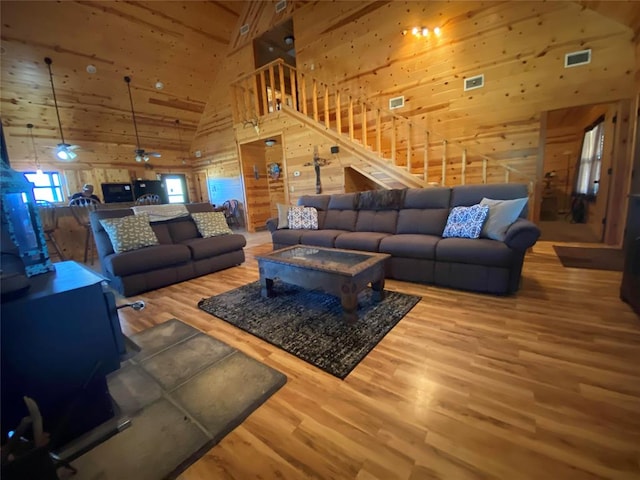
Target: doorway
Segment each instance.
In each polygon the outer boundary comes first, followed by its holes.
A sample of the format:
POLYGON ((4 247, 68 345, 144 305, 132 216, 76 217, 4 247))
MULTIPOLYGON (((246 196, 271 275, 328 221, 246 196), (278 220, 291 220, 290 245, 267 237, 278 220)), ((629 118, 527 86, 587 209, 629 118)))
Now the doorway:
POLYGON ((606 215, 610 179, 608 172, 611 165, 615 140, 615 118, 617 110, 617 102, 572 107, 547 112, 547 127, 545 135, 542 188, 542 197, 539 222, 542 233, 541 240, 598 243, 603 241, 604 233, 603 219, 606 215), (603 118, 602 129, 604 142, 599 156, 600 168, 596 180, 598 185, 597 195, 576 195, 576 180, 583 158, 583 142, 590 129, 603 118))
POLYGON ((188 203, 189 199, 186 180, 186 176, 183 174, 161 174, 161 180, 165 188, 168 203, 188 203))

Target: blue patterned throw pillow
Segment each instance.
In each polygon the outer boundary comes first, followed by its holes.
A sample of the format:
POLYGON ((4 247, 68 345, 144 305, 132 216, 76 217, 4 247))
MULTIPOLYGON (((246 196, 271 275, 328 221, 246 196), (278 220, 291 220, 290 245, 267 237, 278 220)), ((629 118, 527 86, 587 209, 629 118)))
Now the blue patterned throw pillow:
POLYGON ((443 238, 454 237, 475 239, 479 238, 482 227, 487 217, 489 210, 488 205, 482 205, 478 204, 468 207, 454 207, 450 212, 443 234, 443 238))

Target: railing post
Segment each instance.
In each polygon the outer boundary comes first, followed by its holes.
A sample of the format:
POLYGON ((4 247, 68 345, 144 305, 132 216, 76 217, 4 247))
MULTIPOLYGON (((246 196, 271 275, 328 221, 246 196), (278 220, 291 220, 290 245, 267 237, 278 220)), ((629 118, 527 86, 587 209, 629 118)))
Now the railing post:
POLYGON ((263 110, 260 114, 264 115, 269 112, 268 111, 268 93, 266 85, 266 81, 265 74, 264 70, 260 70, 260 77, 261 85, 260 89, 262 93, 262 106, 263 110))
POLYGON ((381 129, 381 113, 380 109, 376 109, 376 150, 378 154, 378 155, 382 156, 382 152, 381 129))
POLYGON ((340 91, 336 90, 335 100, 336 104, 336 127, 338 134, 342 134, 341 110, 341 106, 340 91))
POLYGON ((441 177, 441 185, 446 185, 446 159, 447 141, 443 140, 442 164, 441 177))
POLYGON ((349 98, 348 114, 349 128, 349 136, 350 140, 354 141, 354 128, 353 107, 353 99, 350 95, 349 98))
POLYGON ((484 158, 482 160, 482 183, 485 184, 487 183, 487 160, 488 159, 484 158))
POLYGON ((277 103, 276 101, 275 80, 274 69, 272 64, 269 68, 269 76, 271 93, 270 106, 270 111, 271 111, 275 112, 277 103))
POLYGON ((279 63, 278 66, 279 81, 280 87, 281 102, 282 104, 286 104, 286 90, 285 85, 284 72, 283 63, 279 63))
POLYGON ((297 88, 296 81, 295 70, 288 66, 289 71, 290 83, 292 103, 292 108, 296 110, 297 111, 299 111, 299 109, 297 101, 297 88))
POLYGON ((254 74, 252 78, 253 82, 253 104, 255 116, 256 120, 260 115, 259 109, 260 110, 259 94, 258 87, 259 89, 258 82, 258 76, 255 75, 254 74))
POLYGON ((330 129, 329 101, 329 90, 328 85, 325 84, 324 93, 324 122, 326 127, 330 129))
POLYGON ((317 83, 316 78, 312 79, 312 104, 313 118, 317 123, 318 119, 318 108, 317 87, 317 83))
POLYGON ((466 160, 466 156, 467 152, 465 147, 462 152, 461 169, 461 184, 464 185, 466 184, 466 168, 467 164, 466 160))
POLYGON ((396 159, 397 161, 396 154, 396 117, 392 116, 391 138, 391 159, 393 164, 397 166, 396 159))
POLYGON ((246 79, 244 87, 244 92, 243 99, 245 107, 245 112, 247 113, 248 117, 248 118, 252 118, 251 105, 251 96, 250 92, 249 83, 250 79, 246 79))
POLYGON ((408 173, 411 173, 411 162, 412 154, 411 133, 411 122, 408 122, 407 125, 408 134, 407 141, 407 147, 406 156, 407 160, 406 169, 408 173))
POLYGON ((429 136, 429 132, 428 129, 425 133, 424 157, 423 162, 423 179, 426 185, 428 178, 428 162, 429 136))
POLYGON ((305 75, 301 73, 301 77, 299 83, 301 91, 302 97, 301 101, 302 105, 302 113, 306 116, 308 116, 307 104, 306 85, 306 79, 305 75))
POLYGON ((367 148, 367 143, 368 139, 367 132, 367 113, 366 104, 363 102, 361 102, 362 118, 362 142, 364 147, 367 148))

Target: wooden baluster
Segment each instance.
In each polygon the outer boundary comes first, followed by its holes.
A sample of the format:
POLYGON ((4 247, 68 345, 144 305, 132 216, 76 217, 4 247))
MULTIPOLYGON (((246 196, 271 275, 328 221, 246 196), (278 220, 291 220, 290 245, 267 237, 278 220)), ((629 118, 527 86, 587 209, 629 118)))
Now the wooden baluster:
POLYGON ((278 66, 279 82, 281 104, 286 104, 286 90, 285 85, 284 72, 283 63, 279 63, 278 66))
POLYGON ((424 148, 423 171, 423 179, 425 183, 426 184, 427 184, 428 178, 428 163, 429 157, 428 153, 429 145, 429 132, 425 130, 425 144, 424 148))
POLYGON ((382 156, 382 151, 381 124, 382 124, 381 119, 381 113, 380 109, 377 109, 376 114, 376 150, 379 156, 382 156))
POLYGON ((464 185, 466 184, 466 148, 464 148, 462 153, 461 168, 461 184, 464 185))
POLYGON ((354 141, 354 128, 353 103, 353 99, 350 95, 349 98, 348 114, 349 128, 349 136, 350 140, 354 141))
POLYGON ((411 165, 412 153, 411 132, 412 128, 411 127, 411 122, 408 122, 407 125, 408 134, 407 141, 407 154, 406 152, 407 162, 406 169, 408 173, 411 173, 411 165))
POLYGON ((258 76, 253 74, 252 79, 253 97, 252 108, 253 112, 252 118, 256 118, 256 119, 260 117, 260 112, 259 114, 260 106, 259 93, 258 76))
POLYGON ((391 138, 391 159, 393 164, 397 166, 396 149, 396 117, 392 115, 391 138))
POLYGON ((340 91, 338 90, 337 89, 335 97, 336 109, 336 127, 338 134, 342 134, 341 110, 341 108, 340 91))
POLYGON ((269 110, 273 112, 277 111, 276 110, 276 100, 275 81, 275 77, 273 65, 269 66, 269 77, 271 93, 271 98, 269 102, 269 110))
POLYGON ((249 84, 250 79, 246 79, 244 82, 244 106, 245 112, 247 116, 250 119, 255 117, 252 115, 251 102, 251 94, 249 84))
POLYGON ((318 112, 317 83, 316 79, 312 79, 312 102, 313 118, 317 123, 318 119, 318 112))
POLYGON ((293 68, 289 68, 289 73, 291 93, 292 103, 292 109, 293 107, 296 111, 300 111, 299 110, 297 99, 297 90, 295 70, 293 68))
POLYGON ((300 75, 300 79, 299 83, 302 96, 301 100, 302 106, 302 113, 306 116, 308 116, 307 102, 306 85, 306 79, 305 75, 301 73, 300 75))
POLYGON ((365 148, 367 147, 367 113, 366 106, 363 101, 362 103, 361 101, 362 127, 362 143, 365 148))
POLYGON ((446 159, 447 141, 443 139, 443 145, 442 162, 441 181, 441 185, 446 185, 446 159))
POLYGON ((485 184, 487 183, 487 158, 483 158, 482 161, 482 183, 485 184))
POLYGON ((268 93, 266 84, 265 71, 261 69, 260 74, 261 89, 262 103, 262 110, 261 115, 266 115, 268 112, 268 93))
POLYGON ((326 127, 330 129, 330 123, 329 102, 329 90, 328 85, 325 85, 324 92, 324 122, 326 127))

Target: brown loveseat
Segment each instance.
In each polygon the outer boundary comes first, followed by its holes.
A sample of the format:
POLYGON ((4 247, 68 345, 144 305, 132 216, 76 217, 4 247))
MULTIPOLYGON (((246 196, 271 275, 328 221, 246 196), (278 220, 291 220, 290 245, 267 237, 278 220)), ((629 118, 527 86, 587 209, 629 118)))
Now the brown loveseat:
MULTIPOLYGON (((130 296, 217 271, 243 263, 245 259, 243 248, 246 244, 245 236, 238 234, 231 234, 205 238, 201 236, 191 216, 187 216, 151 223, 152 228, 160 244, 120 253, 115 253, 110 239, 99 220, 109 218, 119 218, 133 214, 132 209, 115 209, 113 210, 98 210, 91 213, 91 224, 103 274, 111 281, 111 286, 124 296, 130 296)), ((189 213, 206 212, 214 211, 212 206, 206 203, 186 204, 189 213)))
POLYGON ((527 185, 520 184, 495 184, 396 190, 383 190, 343 194, 302 196, 297 204, 316 208, 318 212, 318 230, 278 228, 278 218, 267 220, 267 227, 271 232, 274 249, 299 244, 387 253, 392 256, 387 265, 387 277, 406 281, 421 282, 474 291, 508 295, 518 290, 525 253, 539 239, 540 229, 526 218, 528 209, 523 209, 518 218, 507 230, 503 241, 486 238, 442 238, 451 207, 477 205, 484 197, 497 200, 510 200, 528 197, 527 185))

